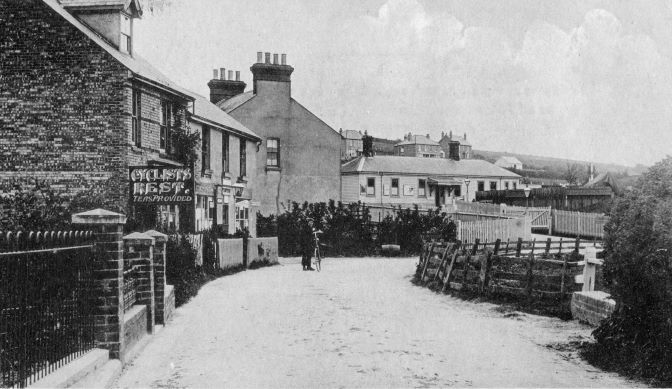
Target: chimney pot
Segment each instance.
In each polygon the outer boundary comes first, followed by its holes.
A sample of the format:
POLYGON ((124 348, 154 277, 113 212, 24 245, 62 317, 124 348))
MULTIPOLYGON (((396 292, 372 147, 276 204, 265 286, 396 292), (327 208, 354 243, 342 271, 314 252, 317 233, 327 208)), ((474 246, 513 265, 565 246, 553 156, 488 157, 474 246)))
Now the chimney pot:
POLYGON ((263 61, 263 52, 257 52, 257 63, 262 63, 263 61))
POLYGON ((452 129, 449 134, 449 139, 452 140, 452 129))
POLYGON ((220 68, 220 78, 221 80, 225 80, 226 78, 226 69, 224 68, 220 68))
POLYGON ((428 134, 430 133, 426 134, 426 136, 429 140, 430 138, 430 134, 428 134))
POLYGON ((464 134, 464 138, 466 141, 467 138, 466 131, 464 134))
POLYGON ((233 79, 233 70, 229 70, 228 73, 228 80, 232 81, 233 79))
POLYGON ((236 81, 240 81, 240 71, 236 71, 235 74, 236 81))
POLYGON ((219 78, 218 73, 218 69, 213 69, 213 79, 217 79, 219 78))
POLYGON ((265 55, 265 62, 266 64, 270 64, 271 62, 271 54, 270 52, 266 52, 265 55))
POLYGON ((281 54, 281 63, 282 65, 286 65, 286 60, 287 55, 285 54, 281 54))
POLYGON ((277 65, 279 63, 278 60, 278 54, 273 54, 273 64, 277 65))

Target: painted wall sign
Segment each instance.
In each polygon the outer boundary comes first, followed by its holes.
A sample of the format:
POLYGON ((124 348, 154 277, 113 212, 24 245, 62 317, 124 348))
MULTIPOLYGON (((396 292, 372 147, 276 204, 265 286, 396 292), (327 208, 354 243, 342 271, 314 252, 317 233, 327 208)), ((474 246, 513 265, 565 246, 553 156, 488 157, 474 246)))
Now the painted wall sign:
POLYGON ((194 180, 193 167, 182 168, 168 167, 144 166, 135 166, 129 168, 130 197, 132 204, 155 204, 160 205, 193 204, 194 198, 194 180))

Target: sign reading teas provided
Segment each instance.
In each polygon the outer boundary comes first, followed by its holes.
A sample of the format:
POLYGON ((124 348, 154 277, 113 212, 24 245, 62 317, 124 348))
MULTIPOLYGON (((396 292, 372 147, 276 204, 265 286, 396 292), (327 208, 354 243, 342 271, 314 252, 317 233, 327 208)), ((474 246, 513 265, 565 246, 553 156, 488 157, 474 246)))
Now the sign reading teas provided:
POLYGON ((194 200, 194 180, 193 167, 189 168, 157 167, 138 166, 129 168, 130 192, 131 203, 158 204, 162 205, 171 204, 191 204, 194 200))

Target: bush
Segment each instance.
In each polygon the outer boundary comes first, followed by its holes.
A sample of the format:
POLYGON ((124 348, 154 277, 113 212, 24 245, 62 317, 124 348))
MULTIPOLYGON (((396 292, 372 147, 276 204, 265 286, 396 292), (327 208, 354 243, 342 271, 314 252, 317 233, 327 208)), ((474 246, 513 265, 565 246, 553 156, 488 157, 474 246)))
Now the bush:
POLYGON ((433 210, 421 213, 417 207, 411 210, 398 208, 394 217, 388 216, 377 225, 372 223, 369 208, 361 203, 344 204, 332 200, 328 203, 301 204, 295 203, 286 211, 276 217, 257 214, 257 230, 260 236, 278 236, 279 255, 286 256, 301 255, 300 237, 310 221, 315 229, 323 231, 319 241, 326 246, 322 248, 322 254, 328 256, 365 256, 375 254, 382 244, 400 244, 402 251, 407 254, 419 253, 422 242, 421 236, 428 233, 438 234, 449 240, 455 239, 457 226, 446 218, 446 214, 433 210))
POLYGON ((667 383, 672 383, 672 287, 672 157, 667 157, 649 170, 640 180, 635 190, 616 200, 609 223, 605 226, 605 246, 604 279, 617 304, 615 313, 593 332, 598 344, 586 354, 595 362, 607 367, 614 367, 626 373, 643 377, 652 377, 667 383))
POLYGON ((206 282, 206 278, 202 268, 196 265, 197 253, 191 242, 187 239, 185 235, 171 234, 166 245, 166 279, 168 284, 174 285, 175 291, 176 306, 180 306, 188 301, 197 294, 201 286, 206 282))

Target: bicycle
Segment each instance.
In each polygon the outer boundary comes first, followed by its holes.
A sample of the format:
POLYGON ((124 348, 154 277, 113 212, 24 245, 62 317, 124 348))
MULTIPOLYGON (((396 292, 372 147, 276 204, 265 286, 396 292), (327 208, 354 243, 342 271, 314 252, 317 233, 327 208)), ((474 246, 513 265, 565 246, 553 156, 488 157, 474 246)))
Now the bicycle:
POLYGON ((320 247, 319 239, 318 235, 323 233, 322 231, 318 230, 314 230, 313 232, 315 249, 314 247, 314 264, 315 268, 318 272, 321 271, 321 263, 322 259, 320 250, 319 245, 320 247))

